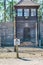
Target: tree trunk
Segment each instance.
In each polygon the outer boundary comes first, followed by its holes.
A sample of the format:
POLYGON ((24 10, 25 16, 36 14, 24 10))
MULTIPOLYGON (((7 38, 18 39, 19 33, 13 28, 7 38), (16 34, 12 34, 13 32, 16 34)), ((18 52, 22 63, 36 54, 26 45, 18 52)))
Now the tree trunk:
POLYGON ((4 22, 6 22, 6 0, 4 0, 4 22))

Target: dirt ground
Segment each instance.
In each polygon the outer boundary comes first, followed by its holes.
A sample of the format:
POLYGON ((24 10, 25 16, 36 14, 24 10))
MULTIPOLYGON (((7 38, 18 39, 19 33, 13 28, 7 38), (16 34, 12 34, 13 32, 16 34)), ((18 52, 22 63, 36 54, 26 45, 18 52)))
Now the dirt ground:
POLYGON ((43 65, 43 49, 41 48, 33 48, 21 47, 18 48, 19 56, 18 60, 16 57, 16 52, 14 52, 14 48, 10 48, 12 47, 8 48, 0 48, 0 65, 27 65, 25 64, 30 65, 43 65), (8 53, 8 51, 9 51, 9 52, 8 53))
POLYGON ((0 59, 0 65, 43 65, 43 59, 39 58, 40 59, 36 58, 21 58, 17 59, 0 59))
MULTIPOLYGON (((18 49, 19 57, 26 58, 30 58, 28 57, 33 58, 43 58, 43 49, 41 48, 35 48, 23 47, 19 47, 18 49)), ((0 48, 0 58, 16 58, 17 53, 15 51, 14 53, 14 48, 12 47, 6 47, 8 48, 4 47, 6 48, 0 48)))

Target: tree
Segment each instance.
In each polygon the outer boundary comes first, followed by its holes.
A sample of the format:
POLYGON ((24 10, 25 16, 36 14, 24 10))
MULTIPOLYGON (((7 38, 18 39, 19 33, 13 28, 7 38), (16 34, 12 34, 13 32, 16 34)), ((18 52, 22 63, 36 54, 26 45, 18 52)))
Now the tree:
POLYGON ((0 22, 2 22, 4 18, 3 15, 4 11, 2 10, 4 9, 3 6, 3 0, 1 0, 0 3, 0 22))
POLYGON ((13 22, 14 20, 15 13, 13 5, 14 6, 16 4, 15 0, 0 0, 0 14, 1 12, 0 17, 0 22, 4 22, 2 21, 7 22, 13 22))
POLYGON ((13 0, 9 0, 11 1, 7 0, 8 4, 7 3, 8 6, 6 10, 7 12, 7 17, 11 23, 12 22, 14 21, 14 16, 15 14, 14 5, 17 3, 13 0))
POLYGON ((4 0, 4 22, 6 22, 6 0, 4 0))

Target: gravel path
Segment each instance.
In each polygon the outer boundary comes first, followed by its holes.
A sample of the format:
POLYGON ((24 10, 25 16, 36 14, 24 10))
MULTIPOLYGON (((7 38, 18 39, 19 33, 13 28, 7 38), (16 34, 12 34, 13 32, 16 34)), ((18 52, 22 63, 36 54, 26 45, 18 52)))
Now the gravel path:
POLYGON ((40 59, 34 58, 35 59, 31 58, 27 58, 29 59, 25 58, 15 59, 11 58, 13 59, 0 59, 0 65, 43 65, 43 59, 39 58, 40 59))

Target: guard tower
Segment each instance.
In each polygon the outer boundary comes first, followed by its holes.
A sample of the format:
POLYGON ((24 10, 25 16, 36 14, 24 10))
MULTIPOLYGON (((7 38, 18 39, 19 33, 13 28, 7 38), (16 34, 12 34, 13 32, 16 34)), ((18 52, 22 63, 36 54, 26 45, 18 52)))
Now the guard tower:
POLYGON ((38 37, 39 39, 38 34, 39 36, 38 31, 38 22, 39 24, 38 19, 38 9, 40 5, 38 3, 34 2, 31 0, 21 0, 19 3, 14 6, 15 7, 16 15, 15 19, 16 23, 16 36, 19 40, 20 38, 21 43, 24 42, 32 42, 30 43, 36 46, 38 46, 38 37))

